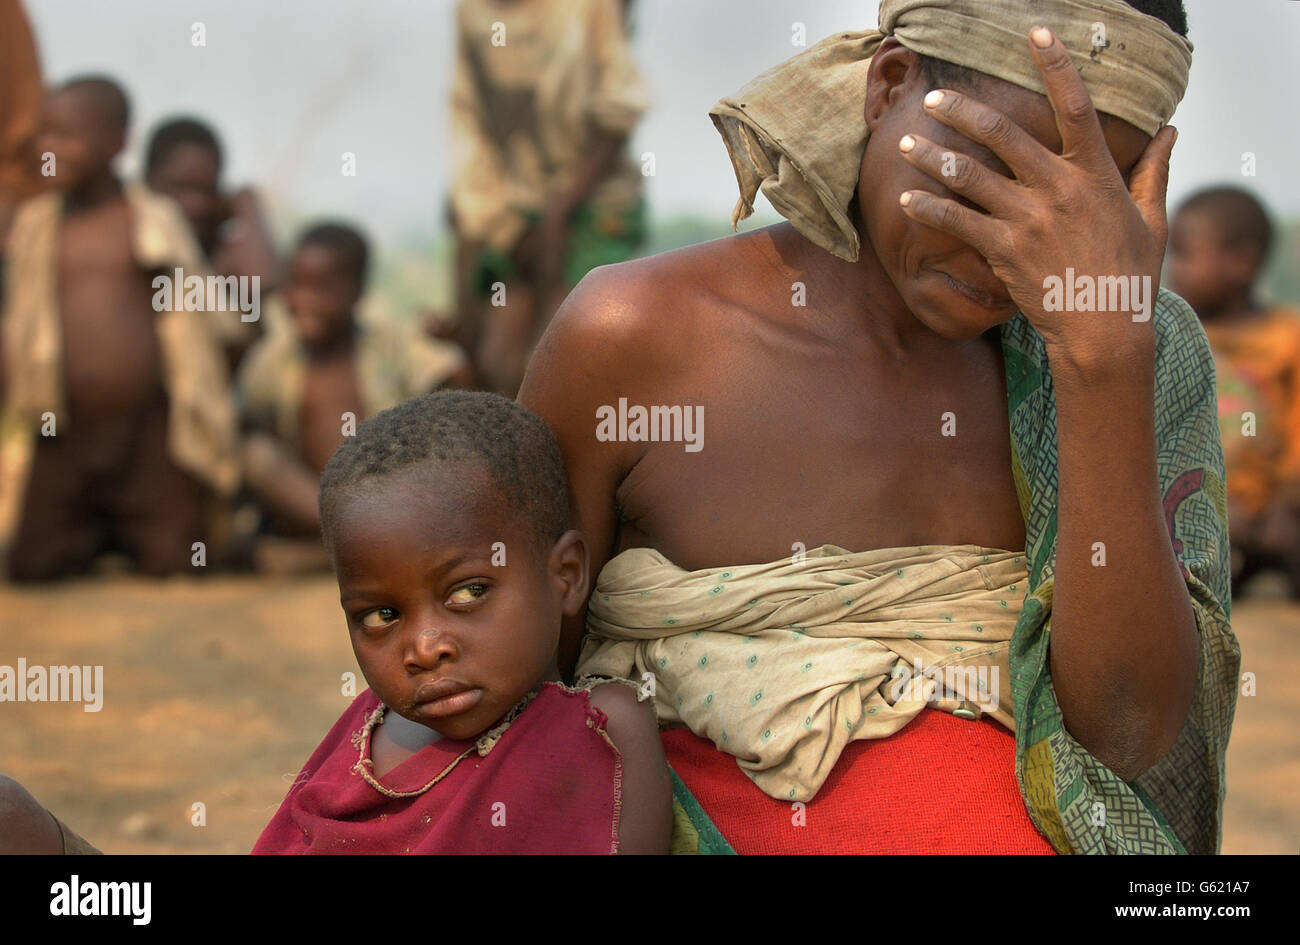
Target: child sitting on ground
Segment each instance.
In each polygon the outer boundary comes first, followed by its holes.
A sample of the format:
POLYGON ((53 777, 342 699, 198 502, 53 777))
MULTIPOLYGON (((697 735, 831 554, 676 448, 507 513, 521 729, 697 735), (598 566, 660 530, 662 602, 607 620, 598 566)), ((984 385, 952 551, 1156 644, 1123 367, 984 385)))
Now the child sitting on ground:
POLYGON ((371 688, 356 698, 314 752, 252 852, 257 853, 342 852, 355 853, 667 853, 672 817, 671 783, 651 706, 639 702, 636 688, 618 683, 562 685, 555 658, 562 617, 579 613, 588 592, 588 553, 582 533, 568 528, 567 482, 555 437, 534 415, 503 397, 486 393, 444 392, 415 398, 364 423, 331 458, 321 479, 320 512, 357 661, 371 688))
POLYGON ((405 400, 443 386, 462 386, 468 367, 464 353, 454 345, 429 338, 417 331, 361 321, 356 313, 366 285, 369 252, 366 240, 354 227, 328 222, 305 231, 291 259, 283 296, 289 315, 271 317, 266 334, 247 354, 237 382, 247 436, 244 453, 245 480, 269 519, 253 551, 254 566, 263 571, 299 570, 327 564, 319 545, 318 477, 333 452, 359 422, 405 400))

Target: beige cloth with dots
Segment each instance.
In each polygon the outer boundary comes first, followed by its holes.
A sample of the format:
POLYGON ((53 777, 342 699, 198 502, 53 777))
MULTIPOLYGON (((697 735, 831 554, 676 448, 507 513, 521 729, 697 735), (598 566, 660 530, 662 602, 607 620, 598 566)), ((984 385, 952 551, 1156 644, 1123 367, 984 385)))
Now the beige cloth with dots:
POLYGON ((853 553, 828 545, 770 563, 687 572, 648 547, 626 550, 604 565, 589 604, 586 636, 577 672, 641 680, 652 690, 661 723, 681 722, 731 756, 760 789, 774 798, 807 801, 815 796, 848 742, 896 733, 928 706, 964 716, 985 714, 1014 731, 1008 646, 1023 602, 1027 577, 1023 553, 975 546, 917 546, 853 553))

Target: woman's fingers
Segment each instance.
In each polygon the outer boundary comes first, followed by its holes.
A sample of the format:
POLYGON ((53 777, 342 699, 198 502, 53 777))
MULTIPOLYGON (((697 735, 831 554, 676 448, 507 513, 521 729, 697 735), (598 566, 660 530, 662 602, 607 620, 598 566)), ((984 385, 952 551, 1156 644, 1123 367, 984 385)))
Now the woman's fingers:
POLYGON ((948 233, 969 245, 986 258, 991 260, 999 255, 1005 226, 993 217, 977 212, 950 199, 942 198, 924 191, 910 190, 900 195, 900 205, 907 216, 921 223, 948 233))
POLYGON ((1089 92, 1068 51, 1046 27, 1038 27, 1030 32, 1029 43, 1032 56, 1044 81, 1047 97, 1053 108, 1063 144, 1062 156, 1095 173, 1113 175, 1117 172, 1089 92))
POLYGON ((995 215, 1006 216, 1022 201, 1022 185, 995 172, 966 154, 943 148, 920 136, 906 135, 900 140, 899 147, 906 161, 927 173, 949 190, 964 197, 995 215))
POLYGON ((1018 125, 998 110, 964 94, 945 89, 931 90, 923 100, 925 111, 937 120, 955 129, 973 141, 985 146, 1003 161, 1021 183, 1032 186, 1049 177, 1052 170, 1051 161, 1057 157, 1018 125))

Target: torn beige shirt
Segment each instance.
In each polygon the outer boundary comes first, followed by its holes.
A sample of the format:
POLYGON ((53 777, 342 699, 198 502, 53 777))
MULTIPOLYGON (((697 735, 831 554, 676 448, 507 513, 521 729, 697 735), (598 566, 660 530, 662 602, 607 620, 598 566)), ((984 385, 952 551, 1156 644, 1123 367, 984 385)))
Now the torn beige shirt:
MULTIPOLYGON (((526 214, 540 212, 550 200, 573 186, 598 134, 630 135, 649 106, 649 91, 632 58, 619 0, 532 0, 510 3, 497 0, 461 0, 456 13, 457 44, 451 115, 454 178, 450 198, 462 237, 507 252, 527 229, 526 214)), ((595 208, 621 212, 640 198, 642 179, 639 166, 624 154, 588 199, 595 208)))
MULTIPOLYGON (((0 421, 0 557, 6 550, 18 525, 33 451, 44 413, 51 412, 58 418, 60 434, 76 422, 66 417, 62 371, 62 324, 58 306, 58 254, 62 195, 49 191, 20 205, 9 239, 3 333, 6 390, 0 421)), ((227 368, 218 340, 219 333, 205 312, 184 311, 184 292, 173 292, 172 309, 156 314, 164 386, 169 398, 168 449, 173 462, 219 494, 232 495, 239 481, 238 426, 227 368)), ((124 192, 131 215, 134 257, 143 271, 207 275, 199 248, 178 206, 137 183, 127 183, 124 192)), ((220 319, 239 319, 239 312, 213 313, 220 319)))
POLYGON ((587 636, 578 663, 577 673, 621 677, 651 685, 661 722, 681 722, 737 759, 739 767, 770 797, 807 801, 815 796, 848 743, 897 733, 927 706, 969 718, 986 714, 1013 731, 1009 643, 1024 600, 1027 574, 1023 553, 972 546, 918 546, 854 553, 829 545, 771 563, 686 572, 651 548, 621 552, 603 567, 588 606, 587 636))

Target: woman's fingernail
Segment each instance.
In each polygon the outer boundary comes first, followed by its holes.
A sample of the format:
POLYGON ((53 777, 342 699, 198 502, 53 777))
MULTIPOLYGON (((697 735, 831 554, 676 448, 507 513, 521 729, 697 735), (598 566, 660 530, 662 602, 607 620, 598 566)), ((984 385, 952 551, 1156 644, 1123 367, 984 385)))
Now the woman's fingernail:
POLYGON ((940 90, 931 90, 925 97, 923 101, 927 107, 934 108, 941 104, 944 98, 944 93, 940 90))
POLYGON ((909 191, 901 194, 899 199, 900 205, 904 207, 908 206, 912 198, 912 193, 909 191))
POLYGON ((900 139, 899 146, 900 150, 905 153, 910 151, 915 147, 916 141, 914 137, 909 134, 904 136, 900 139))
POLYGON ((1050 47, 1053 41, 1052 32, 1045 27, 1035 27, 1031 32, 1031 40, 1040 48, 1046 48, 1050 47))

